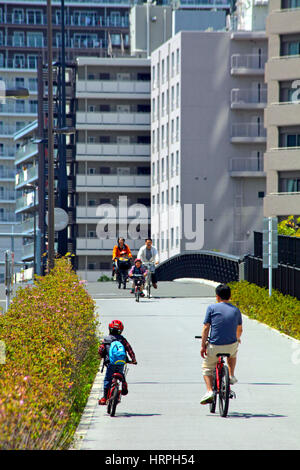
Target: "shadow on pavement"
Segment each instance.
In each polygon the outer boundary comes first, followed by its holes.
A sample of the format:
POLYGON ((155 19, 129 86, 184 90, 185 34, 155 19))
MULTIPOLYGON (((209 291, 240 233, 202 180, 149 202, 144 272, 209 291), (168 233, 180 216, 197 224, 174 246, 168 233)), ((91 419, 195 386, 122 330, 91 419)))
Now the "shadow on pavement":
POLYGON ((232 418, 242 418, 246 419, 253 418, 282 418, 287 417, 286 415, 282 415, 270 413, 265 414, 263 413, 259 414, 245 413, 231 412, 233 413, 229 413, 227 417, 232 418))
POLYGON ((121 417, 125 418, 138 417, 146 417, 157 416, 161 416, 161 414, 157 413, 148 413, 150 414, 144 413, 145 414, 139 413, 118 413, 113 417, 118 418, 123 418, 121 417))

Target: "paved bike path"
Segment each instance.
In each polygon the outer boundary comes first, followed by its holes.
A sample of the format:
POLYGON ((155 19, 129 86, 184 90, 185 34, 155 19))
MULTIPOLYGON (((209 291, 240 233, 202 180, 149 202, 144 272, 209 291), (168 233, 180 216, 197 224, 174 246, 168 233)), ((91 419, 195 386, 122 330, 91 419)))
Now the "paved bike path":
POLYGON ((193 337, 201 332, 206 307, 214 298, 178 298, 144 299, 138 304, 131 298, 118 299, 97 299, 102 330, 106 333, 107 324, 113 319, 119 318, 125 325, 124 335, 132 345, 136 353, 138 366, 130 366, 128 377, 129 393, 118 407, 114 419, 107 415, 105 407, 100 407, 96 401, 102 377, 98 374, 85 417, 85 421, 77 430, 83 437, 79 448, 86 450, 106 449, 111 450, 146 450, 249 449, 300 449, 300 409, 299 400, 300 378, 300 344, 244 316, 244 331, 239 352, 236 374, 239 381, 234 387, 238 399, 230 401, 229 416, 222 419, 217 412, 210 415, 208 406, 199 405, 199 401, 205 390, 201 372, 200 344, 193 337))

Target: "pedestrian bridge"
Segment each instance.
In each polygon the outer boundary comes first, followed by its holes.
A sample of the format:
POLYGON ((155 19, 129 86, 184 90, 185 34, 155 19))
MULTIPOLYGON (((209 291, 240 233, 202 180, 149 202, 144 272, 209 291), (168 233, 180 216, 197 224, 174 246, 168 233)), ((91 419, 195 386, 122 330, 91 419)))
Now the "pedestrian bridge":
POLYGON ((244 266, 243 259, 236 256, 218 252, 202 250, 204 251, 187 251, 174 256, 159 264, 156 270, 159 281, 170 281, 181 278, 201 278, 223 283, 237 281, 243 279, 243 268, 244 266))

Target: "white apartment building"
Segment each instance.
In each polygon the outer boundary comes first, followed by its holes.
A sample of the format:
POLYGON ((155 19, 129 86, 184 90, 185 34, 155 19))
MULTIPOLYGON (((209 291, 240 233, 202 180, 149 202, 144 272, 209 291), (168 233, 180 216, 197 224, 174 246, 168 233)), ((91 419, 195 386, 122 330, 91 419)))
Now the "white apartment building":
MULTIPOLYGON (((261 228, 263 216, 263 199, 265 191, 265 174, 263 170, 263 156, 266 144, 266 134, 263 123, 263 115, 267 100, 264 79, 264 65, 266 61, 267 45, 265 32, 181 32, 154 51, 151 57, 152 86, 151 91, 152 118, 151 123, 151 202, 153 209, 151 215, 152 238, 160 253, 160 261, 187 249, 198 249, 200 244, 186 245, 192 241, 189 232, 195 231, 195 217, 196 205, 204 205, 204 221, 198 220, 200 226, 204 226, 204 244, 200 248, 238 254, 250 252, 252 248, 252 232, 261 228), (191 205, 194 209, 193 225, 188 226, 184 219, 186 205, 191 205)), ((201 230, 198 226, 198 240, 202 239, 201 230)))
MULTIPOLYGON (((77 271, 80 276, 90 281, 96 281, 102 274, 111 275, 112 250, 118 236, 123 236, 127 229, 127 223, 121 220, 120 197, 126 198, 128 209, 135 204, 143 204, 147 213, 147 223, 150 223, 150 60, 133 58, 107 59, 82 57, 77 59, 78 68, 76 88, 77 108, 76 120, 77 138, 76 160, 77 164, 76 183, 77 202, 76 207, 77 236, 76 243, 77 271), (115 235, 108 234, 106 239, 98 237, 97 225, 102 219, 100 215, 104 204, 115 208, 117 217, 115 235)), ((145 239, 131 239, 125 236, 134 256, 145 239)), ((132 220, 135 214, 129 213, 128 220, 132 220)))

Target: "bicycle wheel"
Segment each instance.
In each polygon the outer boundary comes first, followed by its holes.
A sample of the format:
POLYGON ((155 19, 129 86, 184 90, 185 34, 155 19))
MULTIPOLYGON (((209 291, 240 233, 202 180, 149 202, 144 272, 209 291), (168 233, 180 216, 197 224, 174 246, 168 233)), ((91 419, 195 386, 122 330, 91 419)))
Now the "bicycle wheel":
POLYGON ((111 399, 111 404, 110 415, 111 417, 115 416, 115 413, 119 398, 119 387, 117 386, 115 386, 111 399))
POLYGON ((147 298, 150 298, 151 288, 151 283, 148 279, 147 286, 147 298))
POLYGON ((137 289, 136 294, 136 302, 139 302, 140 293, 139 289, 137 289))
POLYGON ((213 379, 213 389, 214 395, 213 400, 209 405, 210 411, 211 413, 215 413, 216 408, 217 396, 217 390, 216 377, 216 373, 214 370, 213 379))
POLYGON ((229 374, 228 367, 224 364, 221 371, 220 381, 219 400, 219 408, 220 414, 222 417, 226 417, 228 412, 229 402, 230 385, 229 382, 229 374))

